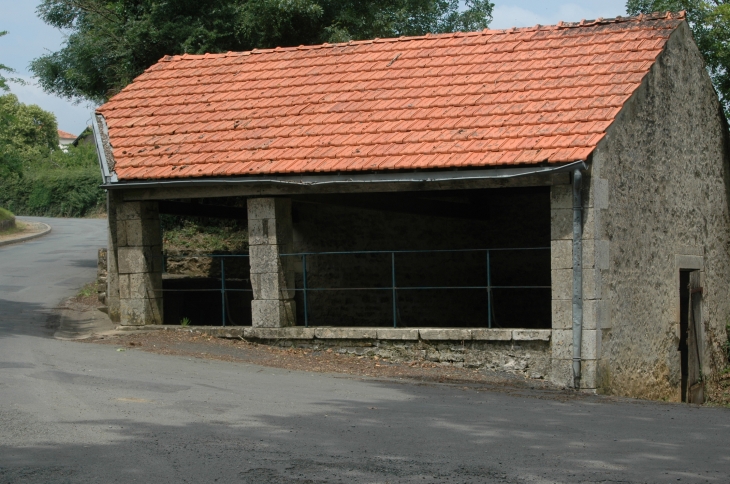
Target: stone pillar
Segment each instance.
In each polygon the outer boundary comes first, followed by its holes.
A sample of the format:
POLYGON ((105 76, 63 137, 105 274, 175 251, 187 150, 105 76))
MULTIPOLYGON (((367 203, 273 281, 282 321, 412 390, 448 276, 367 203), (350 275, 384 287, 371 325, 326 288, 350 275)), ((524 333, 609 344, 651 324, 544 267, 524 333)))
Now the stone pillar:
POLYGON ((117 208, 119 195, 115 191, 107 190, 107 197, 108 238, 107 262, 106 301, 108 315, 111 321, 116 322, 121 322, 120 309, 119 284, 118 257, 117 230, 117 208))
POLYGON ((117 255, 119 279, 120 313, 122 325, 140 326, 163 323, 162 302, 162 242, 158 206, 157 202, 121 202, 117 204, 116 216, 117 234, 117 255))
POLYGON ((251 277, 254 298, 252 302, 252 326, 257 327, 283 327, 296 325, 296 311, 294 297, 294 268, 296 261, 291 257, 281 257, 281 254, 291 253, 293 249, 293 236, 291 206, 291 200, 283 198, 256 198, 248 200, 248 224, 251 277))
MULTIPOLYGON (((602 292, 602 272, 608 268, 608 242, 601 239, 600 215, 607 205, 607 184, 593 173, 592 177, 584 177, 582 222, 583 226, 582 236, 583 242, 583 325, 581 351, 581 388, 592 390, 598 387, 598 363, 600 359, 602 327, 606 325, 607 313, 602 292)), ((572 344, 572 185, 556 185, 551 187, 551 262, 552 306, 552 351, 551 382, 572 387, 573 383, 572 366, 573 349, 572 344)))
POLYGON ((552 334, 551 343, 552 357, 550 378, 552 382, 559 385, 572 386, 572 243, 572 185, 552 185, 551 190, 551 275, 552 297, 552 334))

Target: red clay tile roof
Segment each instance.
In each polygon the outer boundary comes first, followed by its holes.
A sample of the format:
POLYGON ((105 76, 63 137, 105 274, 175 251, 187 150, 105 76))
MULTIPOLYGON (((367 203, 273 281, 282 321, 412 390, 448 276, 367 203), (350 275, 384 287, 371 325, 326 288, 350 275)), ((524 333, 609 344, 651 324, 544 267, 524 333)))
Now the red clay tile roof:
POLYGON ((222 54, 166 56, 98 110, 107 120, 118 180, 354 171, 465 168, 585 161, 655 61, 673 30, 684 20, 684 14, 664 14, 548 26, 366 41, 222 54))
POLYGON ((77 136, 59 129, 57 130, 59 138, 64 139, 75 139, 77 136))

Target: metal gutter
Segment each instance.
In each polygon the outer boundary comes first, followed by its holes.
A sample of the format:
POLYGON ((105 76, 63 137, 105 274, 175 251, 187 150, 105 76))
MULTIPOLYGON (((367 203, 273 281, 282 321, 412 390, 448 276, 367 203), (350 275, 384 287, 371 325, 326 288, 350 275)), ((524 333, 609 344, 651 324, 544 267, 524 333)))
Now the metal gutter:
POLYGON ((104 118, 92 111, 92 123, 91 123, 93 134, 101 172, 104 182, 103 186, 116 182, 116 174, 112 173, 109 167, 108 160, 107 160, 100 128, 99 124, 102 122, 104 118))
POLYGON ((146 180, 124 182, 106 181, 101 188, 110 189, 152 188, 161 187, 189 187, 267 184, 304 187, 308 186, 397 183, 420 183, 493 179, 508 179, 525 176, 550 174, 587 169, 584 160, 554 166, 498 168, 494 169, 446 171, 374 173, 354 174, 350 173, 329 175, 290 175, 206 178, 189 178, 166 180, 146 180))
POLYGON ((572 320, 573 346, 573 384, 575 389, 580 389, 581 373, 581 364, 582 356, 581 352, 582 340, 583 310, 582 279, 582 199, 581 195, 582 181, 581 169, 575 169, 573 173, 572 197, 573 201, 573 243, 572 248, 573 270, 572 320))

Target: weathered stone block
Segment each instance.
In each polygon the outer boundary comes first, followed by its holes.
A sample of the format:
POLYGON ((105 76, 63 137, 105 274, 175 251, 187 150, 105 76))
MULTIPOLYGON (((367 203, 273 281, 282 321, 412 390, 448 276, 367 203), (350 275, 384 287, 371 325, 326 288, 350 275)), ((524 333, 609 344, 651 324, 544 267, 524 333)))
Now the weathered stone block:
POLYGON ((564 299, 560 300, 552 300, 552 329, 568 329, 572 328, 572 300, 568 299, 564 299))
POLYGON ((588 201, 588 205, 597 209, 607 209, 609 204, 609 192, 608 179, 592 178, 592 181, 590 193, 588 201))
POLYGON ((160 246, 149 247, 147 246, 139 247, 119 247, 118 252, 118 271, 120 274, 131 273, 162 272, 162 255, 160 246))
POLYGON ((598 330, 602 329, 606 329, 610 327, 610 320, 608 310, 608 302, 602 299, 596 300, 584 299, 583 304, 583 323, 584 329, 598 330))
POLYGON ((537 330, 517 329, 512 331, 512 339, 516 341, 549 341, 551 337, 552 330, 537 330))
POLYGON ((598 377, 597 373, 598 361, 596 360, 583 360, 581 363, 581 389, 591 390, 592 389, 596 389, 598 386, 598 377))
POLYGON ((279 246, 275 245, 260 245, 256 246, 250 246, 249 249, 251 274, 270 273, 278 273, 282 268, 279 256, 279 246))
MULTIPOLYGON (((573 334, 572 330, 553 330, 552 339, 552 357, 559 359, 572 359, 573 355, 573 334)), ((601 331, 589 330, 584 329, 582 332, 581 359, 595 359, 600 358, 601 331)))
POLYGON ((313 339, 315 336, 315 328, 309 328, 298 326, 294 327, 290 327, 281 329, 283 337, 289 339, 300 339, 304 340, 309 339, 313 339))
POLYGON ((572 329, 567 329, 565 330, 553 330, 551 340, 551 353, 553 359, 572 359, 572 329))
POLYGON ((291 220, 291 199, 287 198, 249 198, 247 202, 248 216, 249 221, 251 220, 272 219, 291 220))
POLYGON ((322 339, 376 339, 377 335, 377 328, 344 328, 324 327, 315 328, 315 337, 322 339))
POLYGON ((134 273, 132 274, 120 274, 119 280, 120 284, 120 297, 126 299, 151 298, 162 297, 162 273, 134 273))
POLYGON ((315 328, 295 327, 276 328, 254 327, 244 329, 244 337, 248 338, 265 339, 298 339, 303 340, 315 338, 315 328))
POLYGON ((126 220, 118 224, 119 228, 124 228, 125 232, 125 245, 130 246, 144 246, 161 245, 161 232, 159 220, 126 220))
POLYGON ((557 270, 558 269, 572 269, 573 264, 572 257, 572 239, 570 240, 555 240, 551 241, 551 269, 557 270))
POLYGON ((122 220, 118 220, 115 225, 116 241, 118 247, 127 246, 127 234, 126 221, 122 220))
POLYGON ((270 244, 279 245, 290 245, 293 241, 293 235, 291 218, 287 219, 254 219, 250 220, 248 226, 249 246, 270 244))
POLYGON ((118 202, 116 210, 117 220, 152 220, 159 219, 159 212, 157 202, 145 201, 147 202, 137 201, 133 202, 118 202))
POLYGON ((584 269, 595 268, 605 270, 609 268, 609 242, 605 240, 587 239, 583 241, 583 265, 584 269))
POLYGON ((603 239, 601 225, 601 216, 602 210, 595 208, 584 208, 582 215, 583 224, 582 231, 582 239, 603 239))
POLYGON ((471 330, 467 329, 456 329, 446 328, 442 329, 431 328, 427 329, 419 329, 419 335, 422 340, 439 340, 462 341, 471 340, 471 330))
POLYGON ((507 329, 491 328, 485 328, 481 329, 471 329, 471 340, 492 341, 508 341, 512 339, 512 330, 507 329))
POLYGON ((121 324, 124 326, 137 326, 162 324, 162 298, 154 299, 120 299, 120 306, 121 324))
POLYGON ((294 272, 285 273, 281 272, 274 273, 252 273, 251 277, 254 299, 293 299, 294 295, 294 272))
POLYGON ((572 240, 573 231, 572 222, 572 218, 573 214, 572 209, 551 209, 551 240, 557 240, 568 239, 572 240))
POLYGON ((572 299, 572 295, 573 273, 572 269, 560 269, 558 270, 551 270, 551 281, 552 299, 556 300, 563 299, 561 300, 572 299))
POLYGON ((295 325, 296 321, 295 301, 267 300, 252 300, 252 327, 286 327, 295 325))
POLYGON ((594 269, 584 269, 582 274, 583 292, 583 299, 601 299, 602 295, 602 274, 600 270, 594 269))
POLYGON ((551 187, 551 209, 572 209, 572 185, 568 184, 569 185, 559 185, 551 187))
POLYGON ((561 386, 572 388, 573 386, 572 364, 571 360, 553 358, 551 362, 550 381, 555 384, 561 386))
POLYGON ((400 328, 378 328, 376 335, 377 339, 390 340, 419 340, 419 334, 418 329, 400 328))

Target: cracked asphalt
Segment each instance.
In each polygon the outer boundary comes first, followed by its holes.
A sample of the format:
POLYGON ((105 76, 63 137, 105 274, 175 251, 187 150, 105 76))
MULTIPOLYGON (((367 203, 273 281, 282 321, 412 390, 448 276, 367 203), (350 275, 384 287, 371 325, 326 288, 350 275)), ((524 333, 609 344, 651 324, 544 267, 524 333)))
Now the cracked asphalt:
POLYGON ((730 410, 602 397, 554 398, 540 390, 509 393, 439 384, 425 384, 272 368, 253 364, 164 355, 119 347, 54 340, 45 325, 51 309, 95 276, 96 249, 105 245, 105 220, 39 219, 53 226, 52 234, 28 243, 0 248, 0 483, 175 482, 213 483, 539 483, 726 483, 730 482, 730 410))

